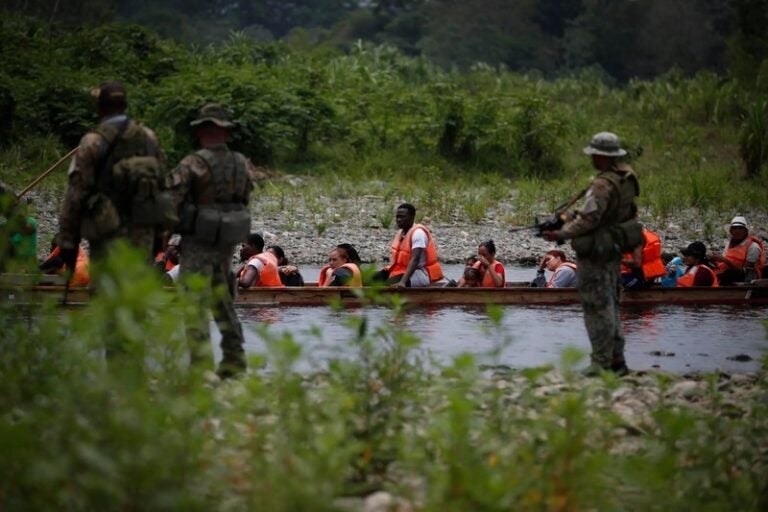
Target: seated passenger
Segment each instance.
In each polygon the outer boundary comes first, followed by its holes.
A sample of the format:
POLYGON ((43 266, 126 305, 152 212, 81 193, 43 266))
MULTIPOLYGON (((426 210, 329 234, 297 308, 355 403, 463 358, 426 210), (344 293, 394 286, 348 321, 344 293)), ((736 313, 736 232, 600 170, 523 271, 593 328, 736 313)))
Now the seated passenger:
POLYGON ((329 253, 328 262, 321 270, 318 280, 318 286, 323 287, 334 287, 341 286, 362 287, 362 281, 361 274, 359 266, 360 259, 355 248, 349 244, 339 244, 336 248, 329 253))
POLYGON ((477 268, 471 267, 467 267, 464 272, 459 282, 458 287, 480 287, 483 279, 483 273, 477 268))
POLYGON ((169 271, 179 264, 180 256, 180 252, 181 236, 177 234, 173 234, 169 239, 164 250, 158 253, 155 258, 155 267, 164 272, 168 272, 169 271))
POLYGON ((391 253, 390 264, 375 275, 374 280, 385 281, 389 284, 396 287, 414 287, 443 286, 447 281, 444 277, 439 261, 435 242, 429 230, 421 224, 415 224, 415 207, 407 202, 399 206, 396 211, 396 222, 399 229, 390 245, 391 253))
POLYGON ((277 259, 279 275, 281 282, 286 286, 304 286, 304 279, 297 266, 290 265, 281 246, 274 245, 267 247, 267 251, 273 253, 277 259))
POLYGON ((720 285, 728 285, 738 282, 749 282, 762 277, 761 273, 766 261, 765 247, 760 239, 754 236, 750 236, 746 219, 742 216, 737 216, 732 219, 729 230, 730 238, 726 246, 725 255, 715 254, 710 254, 709 259, 716 264, 716 270, 720 285))
POLYGON ((692 243, 686 248, 681 250, 686 268, 684 274, 677 279, 676 287, 718 287, 718 278, 707 257, 706 247, 704 243, 698 241, 692 243))
POLYGON ((502 263, 495 259, 496 249, 493 240, 488 240, 479 244, 477 256, 477 262, 472 266, 481 272, 482 276, 481 287, 505 287, 506 283, 505 269, 502 263))
POLYGON ((627 253, 622 256, 620 277, 624 288, 637 289, 646 288, 652 285, 656 279, 665 275, 666 271, 661 256, 661 244, 660 237, 655 233, 643 227, 643 243, 637 247, 632 253, 627 253))
POLYGON ((537 277, 531 284, 531 286, 554 288, 571 288, 576 287, 577 273, 576 274, 577 267, 575 263, 568 261, 564 252, 554 248, 546 253, 539 266, 537 277), (545 269, 550 271, 552 274, 549 281, 545 282, 544 273, 545 269))
MULTIPOLYGON (((88 285, 90 280, 89 275, 89 258, 87 253, 81 243, 78 248, 77 257, 73 274, 69 281, 69 286, 76 287, 84 287, 88 285)), ((51 252, 39 266, 39 270, 43 271, 46 274, 64 274, 69 271, 60 255, 61 249, 54 239, 51 245, 51 252)))
POLYGON ((264 242, 262 235, 256 233, 252 233, 242 247, 240 251, 240 259, 246 263, 239 274, 238 285, 241 288, 260 287, 283 287, 279 274, 277 266, 278 262, 277 258, 271 251, 263 252, 264 242))

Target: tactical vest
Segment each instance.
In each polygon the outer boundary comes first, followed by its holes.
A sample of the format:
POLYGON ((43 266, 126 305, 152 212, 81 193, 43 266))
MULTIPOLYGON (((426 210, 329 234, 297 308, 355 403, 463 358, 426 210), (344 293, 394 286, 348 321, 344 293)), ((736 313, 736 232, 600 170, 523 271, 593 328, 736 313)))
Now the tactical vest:
POLYGON ((602 217, 600 226, 591 232, 573 239, 572 246, 579 257, 585 257, 595 259, 616 259, 623 253, 631 251, 643 242, 642 226, 634 214, 635 199, 639 194, 639 186, 637 178, 633 170, 627 164, 618 164, 612 169, 601 173, 594 180, 607 180, 616 191, 615 200, 612 200, 602 217))
POLYGON ((171 227, 177 220, 170 198, 162 189, 164 171, 158 158, 160 149, 140 125, 131 119, 127 119, 121 123, 103 122, 94 131, 104 138, 103 153, 100 163, 96 170, 93 191, 86 202, 81 231, 82 236, 91 240, 97 240, 114 235, 119 227, 157 227, 161 229, 171 227))
POLYGON ((244 241, 250 232, 251 220, 250 213, 247 207, 249 178, 247 172, 245 156, 221 146, 215 151, 210 148, 201 149, 195 153, 206 165, 209 171, 207 180, 196 180, 191 190, 192 200, 182 206, 182 226, 194 239, 197 243, 231 250, 231 246, 244 241))

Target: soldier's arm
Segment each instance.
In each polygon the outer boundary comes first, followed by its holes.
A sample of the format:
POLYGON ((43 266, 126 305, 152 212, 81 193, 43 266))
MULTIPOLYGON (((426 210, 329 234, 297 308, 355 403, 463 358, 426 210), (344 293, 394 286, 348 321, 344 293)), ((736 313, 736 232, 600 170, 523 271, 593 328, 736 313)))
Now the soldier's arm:
POLYGON ((88 133, 81 140, 77 151, 70 164, 68 172, 68 185, 59 220, 59 243, 63 249, 73 249, 78 246, 80 239, 80 227, 85 202, 95 186, 95 177, 100 156, 103 150, 104 141, 101 136, 95 133, 88 133))
POLYGON ((575 219, 565 224, 560 231, 560 239, 569 239, 583 235, 592 231, 600 225, 602 219, 610 204, 611 198, 613 191, 613 186, 608 180, 596 178, 587 193, 582 207, 575 219))
POLYGON ((178 210, 191 188, 195 176, 201 172, 204 172, 204 166, 198 157, 191 155, 186 155, 177 166, 166 175, 165 184, 165 189, 170 192, 174 207, 178 210))

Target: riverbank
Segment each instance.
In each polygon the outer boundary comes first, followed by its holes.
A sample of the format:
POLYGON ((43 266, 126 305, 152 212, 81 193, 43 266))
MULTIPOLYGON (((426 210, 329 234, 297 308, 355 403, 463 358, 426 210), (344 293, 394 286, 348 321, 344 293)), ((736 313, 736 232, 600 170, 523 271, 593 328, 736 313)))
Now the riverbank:
MULTIPOLYGON (((339 243, 352 243, 365 262, 382 263, 389 260, 389 245, 394 233, 394 210, 398 204, 409 201, 408 197, 393 199, 372 195, 340 199, 317 194, 311 179, 294 176, 275 178, 281 189, 280 194, 266 194, 263 187, 255 193, 251 205, 253 230, 263 233, 268 245, 279 245, 284 248, 289 259, 298 264, 323 264, 329 251, 339 243)), ((509 190, 510 199, 487 207, 479 222, 468 221, 461 205, 456 205, 452 214, 430 212, 424 205, 416 204, 418 220, 430 228, 435 238, 441 260, 445 263, 463 263, 467 256, 473 254, 481 241, 493 239, 497 247, 497 258, 507 263, 526 266, 537 264, 543 253, 557 246, 534 236, 534 231, 509 232, 510 228, 521 226, 514 190, 509 190)), ((733 216, 744 213, 753 228, 751 233, 768 240, 768 211, 711 212, 689 209, 662 217, 649 210, 641 211, 640 218, 648 227, 662 236, 664 252, 673 255, 694 240, 704 240, 713 250, 722 250, 727 237, 727 226, 733 216)), ((62 192, 44 191, 31 191, 28 196, 34 208, 39 225, 39 256, 43 256, 58 227, 58 216, 62 192)), ((569 244, 558 246, 573 257, 569 244)))

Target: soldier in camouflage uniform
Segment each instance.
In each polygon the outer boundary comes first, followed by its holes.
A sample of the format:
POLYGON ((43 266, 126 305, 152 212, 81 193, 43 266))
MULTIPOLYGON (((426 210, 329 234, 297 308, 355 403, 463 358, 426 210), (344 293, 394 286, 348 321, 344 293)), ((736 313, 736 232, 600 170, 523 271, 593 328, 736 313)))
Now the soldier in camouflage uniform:
POLYGON ((582 301, 585 323, 592 347, 591 364, 582 372, 589 377, 604 371, 612 371, 619 375, 625 375, 628 371, 624 355, 625 340, 619 323, 620 273, 620 262, 622 250, 614 235, 621 230, 624 223, 631 223, 635 197, 640 193, 636 174, 627 164, 618 162, 617 158, 626 155, 626 151, 621 149, 618 137, 611 132, 601 132, 594 136, 583 152, 592 157, 593 167, 599 171, 587 190, 582 208, 573 219, 565 223, 561 229, 542 233, 544 238, 551 241, 571 239, 578 258, 577 285, 582 301))
MULTIPOLYGON (((201 109, 197 118, 191 124, 203 149, 186 156, 167 177, 166 184, 180 213, 180 231, 183 236, 183 249, 180 260, 181 278, 186 280, 190 274, 202 274, 207 280, 209 299, 213 299, 213 314, 222 336, 221 345, 223 356, 216 373, 223 378, 231 377, 246 370, 243 331, 233 306, 234 276, 231 270, 231 262, 235 244, 245 239, 250 230, 250 214, 247 208, 249 196, 253 188, 251 176, 255 170, 252 163, 241 154, 230 150, 226 144, 233 124, 228 111, 220 105, 208 104, 201 109), (222 216, 219 224, 202 224, 205 216, 214 216, 218 213, 225 214, 235 213, 240 216, 239 225, 234 229, 242 231, 235 234, 226 226, 222 216)), ((188 320, 187 334, 192 364, 197 366, 208 365, 211 359, 207 320, 203 317, 188 320)))
POLYGON ((59 240, 62 258, 69 268, 74 268, 81 237, 89 239, 91 258, 97 260, 104 258, 111 243, 117 239, 123 239, 145 252, 149 262, 153 256, 155 237, 155 226, 139 225, 133 217, 130 188, 122 184, 116 184, 112 176, 113 164, 132 157, 141 157, 159 169, 164 164, 164 156, 153 131, 131 119, 125 113, 127 106, 127 94, 123 85, 116 81, 106 81, 94 93, 97 97, 97 111, 102 121, 96 128, 83 136, 68 171, 68 186, 59 220, 59 240), (97 198, 110 198, 98 204, 108 203, 115 208, 104 208, 96 219, 92 218, 97 198), (115 225, 108 228, 103 225, 104 221, 115 225), (98 228, 89 230, 86 226, 95 224, 98 228))

